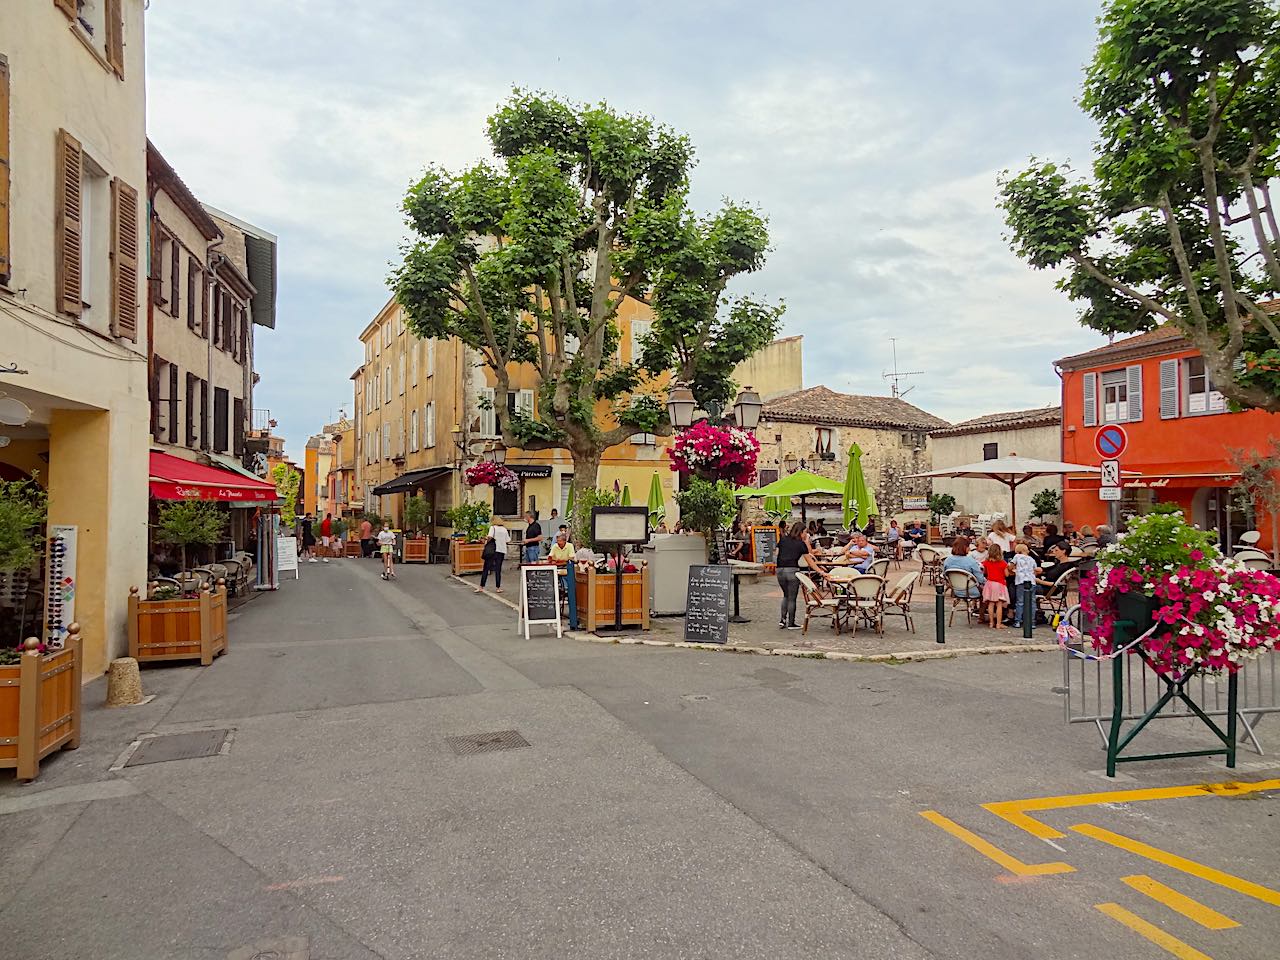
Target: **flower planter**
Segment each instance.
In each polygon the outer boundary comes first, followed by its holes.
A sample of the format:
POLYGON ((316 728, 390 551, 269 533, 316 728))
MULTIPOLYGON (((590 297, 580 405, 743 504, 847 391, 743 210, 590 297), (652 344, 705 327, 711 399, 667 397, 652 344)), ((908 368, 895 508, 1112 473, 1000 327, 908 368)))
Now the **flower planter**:
MULTIPOLYGON (((598 573, 593 567, 585 571, 578 569, 575 573, 576 602, 579 622, 587 631, 594 631, 600 627, 616 627, 616 573, 598 573)), ((634 573, 624 573, 622 584, 622 626, 639 626, 647 630, 649 626, 648 587, 648 566, 634 573)))
POLYGON ((403 563, 429 563, 430 549, 430 540, 406 539, 403 545, 403 563))
POLYGON ((478 574, 484 570, 483 543, 468 543, 455 539, 450 542, 451 572, 456 575, 478 574))
POLYGON ((1136 636, 1146 632, 1155 622, 1155 612, 1164 604, 1160 600, 1135 591, 1120 594, 1116 598, 1116 619, 1131 621, 1135 626, 1130 636, 1136 636))
POLYGON ((362 556, 362 546, 361 541, 357 538, 353 538, 346 541, 344 545, 344 556, 349 558, 353 557, 358 558, 362 556))
POLYGON ((0 768, 15 768, 18 779, 30 781, 38 775, 40 762, 53 751, 78 748, 80 738, 82 653, 78 625, 72 624, 62 649, 22 654, 20 663, 0 666, 0 768))
POLYGON ((131 588, 129 602, 129 655, 141 662, 198 659, 202 665, 210 665, 215 656, 227 652, 227 594, 225 584, 220 584, 214 591, 201 591, 198 597, 163 600, 145 600, 140 597, 137 588, 131 588))

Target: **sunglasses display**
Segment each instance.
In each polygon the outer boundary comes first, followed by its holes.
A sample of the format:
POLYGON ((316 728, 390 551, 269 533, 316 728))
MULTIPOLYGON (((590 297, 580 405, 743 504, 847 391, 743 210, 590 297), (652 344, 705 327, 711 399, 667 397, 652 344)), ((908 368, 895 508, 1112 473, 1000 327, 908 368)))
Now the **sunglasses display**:
POLYGON ((56 649, 61 647, 67 635, 69 626, 74 620, 76 527, 54 527, 54 531, 48 538, 45 584, 46 609, 45 613, 46 641, 49 646, 56 649))

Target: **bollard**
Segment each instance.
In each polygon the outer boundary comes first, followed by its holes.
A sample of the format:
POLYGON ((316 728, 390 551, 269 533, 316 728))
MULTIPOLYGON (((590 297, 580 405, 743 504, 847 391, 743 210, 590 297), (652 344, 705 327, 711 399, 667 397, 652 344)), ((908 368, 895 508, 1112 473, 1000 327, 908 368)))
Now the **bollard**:
POLYGON ((1035 597, 1035 582, 1028 582, 1017 586, 1022 592, 1022 627, 1024 640, 1033 638, 1036 612, 1035 597))
POLYGON ((946 621, 945 616, 945 591, 943 583, 940 581, 935 584, 936 597, 935 604, 936 638, 937 644, 945 644, 946 621))

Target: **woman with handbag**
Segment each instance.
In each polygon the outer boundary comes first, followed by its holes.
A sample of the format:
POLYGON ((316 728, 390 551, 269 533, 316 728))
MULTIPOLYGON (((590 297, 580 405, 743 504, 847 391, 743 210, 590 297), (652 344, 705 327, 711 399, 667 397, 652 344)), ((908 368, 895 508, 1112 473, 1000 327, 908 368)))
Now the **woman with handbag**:
POLYGON ((484 565, 479 586, 475 588, 477 593, 484 591, 490 571, 494 574, 495 586, 495 593, 502 594, 501 582, 503 566, 510 541, 510 532, 500 518, 494 517, 488 530, 482 552, 484 565))

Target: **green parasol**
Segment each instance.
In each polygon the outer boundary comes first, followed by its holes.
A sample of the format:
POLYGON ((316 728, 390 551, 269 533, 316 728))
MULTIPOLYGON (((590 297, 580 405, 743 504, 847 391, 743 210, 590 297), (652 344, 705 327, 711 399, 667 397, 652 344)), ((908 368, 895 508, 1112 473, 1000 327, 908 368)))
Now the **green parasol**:
POLYGON ((842 495, 842 487, 837 481, 817 475, 805 470, 800 470, 759 489, 755 495, 767 498, 775 497, 789 499, 798 497, 801 501, 802 519, 806 517, 806 497, 812 495, 842 495))
POLYGON ((649 513, 649 521, 651 528, 656 528, 665 518, 665 504, 660 481, 659 474, 655 471, 653 475, 647 501, 647 505, 649 513))
POLYGON ((843 505, 843 521, 846 528, 852 529, 851 524, 856 518, 858 528, 866 526, 872 514, 879 513, 873 492, 867 486, 861 462, 862 450, 856 442, 850 445, 850 455, 844 487, 842 491, 843 505))

